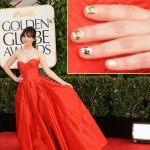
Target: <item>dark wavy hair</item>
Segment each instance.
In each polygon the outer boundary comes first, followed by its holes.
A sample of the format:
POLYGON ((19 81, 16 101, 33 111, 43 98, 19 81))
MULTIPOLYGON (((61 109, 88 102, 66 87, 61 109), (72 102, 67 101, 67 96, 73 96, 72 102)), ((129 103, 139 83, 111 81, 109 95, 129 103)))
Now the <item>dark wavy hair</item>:
POLYGON ((25 35, 29 37, 33 37, 31 38, 35 39, 35 41, 33 41, 32 45, 35 49, 36 48, 36 30, 31 26, 25 28, 20 36, 21 41, 22 43, 22 37, 26 36, 25 35))

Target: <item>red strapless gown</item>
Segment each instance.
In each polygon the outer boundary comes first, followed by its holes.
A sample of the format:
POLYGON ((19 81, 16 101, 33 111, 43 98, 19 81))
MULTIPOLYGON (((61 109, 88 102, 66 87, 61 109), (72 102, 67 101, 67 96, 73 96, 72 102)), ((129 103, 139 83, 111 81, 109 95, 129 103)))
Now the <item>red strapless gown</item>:
POLYGON ((66 86, 61 85, 45 77, 40 75, 38 71, 39 60, 35 59, 31 59, 26 63, 19 61, 18 66, 20 73, 24 78, 23 82, 20 82, 18 86, 15 99, 16 119, 18 137, 20 148, 20 150, 100 150, 107 142, 104 136, 92 117, 72 87, 66 86))

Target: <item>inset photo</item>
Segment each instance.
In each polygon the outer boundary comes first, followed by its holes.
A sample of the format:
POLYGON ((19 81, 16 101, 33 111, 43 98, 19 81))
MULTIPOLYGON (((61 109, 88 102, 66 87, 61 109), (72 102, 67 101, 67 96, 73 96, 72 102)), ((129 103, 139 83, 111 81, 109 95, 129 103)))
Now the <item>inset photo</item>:
POLYGON ((138 0, 128 0, 126 1, 120 0, 118 4, 118 0, 108 0, 107 2, 104 0, 78 0, 74 1, 68 0, 68 74, 115 74, 146 73, 150 73, 150 9, 150 2, 142 0, 136 1, 138 0))

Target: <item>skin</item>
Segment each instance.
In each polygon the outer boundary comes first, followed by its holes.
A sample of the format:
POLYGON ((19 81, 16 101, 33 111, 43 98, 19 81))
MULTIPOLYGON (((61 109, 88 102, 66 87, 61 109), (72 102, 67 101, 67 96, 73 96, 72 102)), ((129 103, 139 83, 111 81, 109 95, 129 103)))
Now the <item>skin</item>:
POLYGON ((35 58, 33 59, 38 59, 40 63, 40 64, 47 75, 54 80, 62 85, 64 85, 72 87, 72 85, 66 82, 60 78, 51 70, 47 64, 46 60, 42 52, 36 50, 32 45, 32 44, 35 39, 34 39, 31 37, 29 37, 25 35, 26 36, 22 37, 22 41, 24 45, 24 48, 16 51, 14 52, 5 64, 3 69, 4 69, 5 72, 16 82, 22 82, 24 78, 23 77, 21 74, 19 77, 16 77, 12 72, 10 68, 11 65, 17 60, 17 61, 21 61, 25 63, 29 61, 29 60, 35 58), (29 53, 28 54, 24 52, 24 51, 28 52, 29 50, 29 53))
POLYGON ((108 69, 113 70, 130 70, 146 68, 150 68, 150 30, 150 11, 136 6, 126 5, 94 5, 97 10, 95 14, 91 14, 87 13, 86 8, 84 11, 84 15, 89 19, 97 21, 98 22, 94 25, 79 28, 76 30, 81 30, 84 32, 84 36, 81 38, 76 40, 71 34, 72 41, 76 43, 84 43, 88 42, 106 40, 110 40, 101 44, 95 45, 89 45, 94 50, 90 55, 86 55, 82 53, 80 48, 79 53, 80 57, 87 59, 97 59, 105 57, 114 57, 114 58, 106 60, 105 65, 108 69), (119 57, 117 55, 129 54, 129 56, 119 57), (104 23, 98 23, 100 21, 104 21, 104 23), (119 58, 115 58, 116 55, 119 58))

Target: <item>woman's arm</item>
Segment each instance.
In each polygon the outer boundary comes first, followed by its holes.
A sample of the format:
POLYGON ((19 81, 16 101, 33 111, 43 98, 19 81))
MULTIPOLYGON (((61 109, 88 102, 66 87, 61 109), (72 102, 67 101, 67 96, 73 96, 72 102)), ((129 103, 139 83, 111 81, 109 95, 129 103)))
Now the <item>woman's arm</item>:
POLYGON ((23 80, 24 79, 20 76, 21 77, 16 77, 11 70, 10 67, 15 61, 17 59, 17 55, 18 53, 16 50, 10 57, 5 64, 3 68, 4 70, 14 81, 19 82, 23 80))
POLYGON ((62 85, 67 85, 71 87, 72 87, 72 85, 66 82, 56 75, 49 67, 44 56, 42 52, 39 51, 40 61, 40 63, 43 69, 48 76, 54 80, 62 85))

